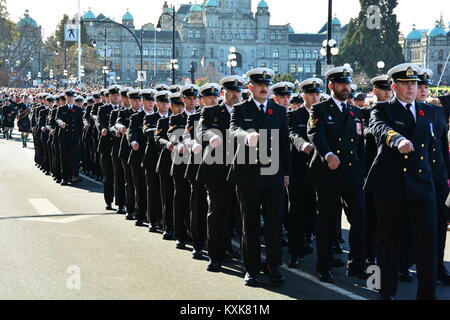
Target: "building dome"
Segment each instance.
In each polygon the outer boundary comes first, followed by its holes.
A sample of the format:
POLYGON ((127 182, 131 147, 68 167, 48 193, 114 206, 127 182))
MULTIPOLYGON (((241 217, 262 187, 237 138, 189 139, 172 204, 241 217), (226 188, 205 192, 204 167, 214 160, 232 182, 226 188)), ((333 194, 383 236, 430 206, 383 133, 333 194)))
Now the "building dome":
POLYGON ((30 17, 29 14, 29 9, 25 10, 24 17, 18 22, 18 26, 20 27, 31 26, 37 28, 38 26, 38 25, 35 20, 30 17))
POLYGON ((208 0, 207 4, 206 2, 206 7, 217 7, 218 5, 216 0, 208 0))
POLYGON ((89 10, 84 14, 82 18, 84 19, 88 19, 95 20, 95 16, 91 10, 90 11, 90 7, 89 10))
POLYGON ((291 33, 295 33, 295 31, 291 25, 289 23, 288 26, 288 32, 291 33))
POLYGON ((332 25, 341 25, 341 23, 339 19, 335 16, 332 20, 332 25))
POLYGON ((195 4, 190 8, 190 12, 201 12, 203 11, 201 6, 196 4, 195 4))
POLYGON ((440 26, 439 21, 436 21, 436 24, 434 28, 429 31, 427 35, 430 37, 442 36, 446 36, 447 35, 444 29, 440 26))
POLYGON ((122 20, 128 20, 130 21, 134 20, 133 16, 129 13, 128 8, 127 11, 123 16, 122 20))
POLYGON ((268 4, 263 0, 262 0, 258 3, 257 8, 268 8, 268 4))
POLYGON ((406 40, 420 40, 422 36, 421 32, 420 32, 416 30, 416 26, 414 23, 412 31, 407 35, 406 40))

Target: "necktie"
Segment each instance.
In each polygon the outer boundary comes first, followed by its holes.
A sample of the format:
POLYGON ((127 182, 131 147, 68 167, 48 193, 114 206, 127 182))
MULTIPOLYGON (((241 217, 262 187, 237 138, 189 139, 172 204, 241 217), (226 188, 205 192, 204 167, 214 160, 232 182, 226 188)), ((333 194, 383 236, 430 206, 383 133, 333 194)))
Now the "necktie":
POLYGON ((343 103, 341 104, 342 108, 342 112, 344 115, 347 110, 347 108, 346 103, 343 103))
POLYGON ((264 115, 265 115, 265 113, 264 106, 265 108, 264 104, 262 104, 259 106, 261 114, 264 115))
POLYGON ((414 122, 415 122, 415 119, 413 114, 411 110, 412 104, 409 104, 409 103, 405 105, 406 109, 408 110, 411 117, 414 122))

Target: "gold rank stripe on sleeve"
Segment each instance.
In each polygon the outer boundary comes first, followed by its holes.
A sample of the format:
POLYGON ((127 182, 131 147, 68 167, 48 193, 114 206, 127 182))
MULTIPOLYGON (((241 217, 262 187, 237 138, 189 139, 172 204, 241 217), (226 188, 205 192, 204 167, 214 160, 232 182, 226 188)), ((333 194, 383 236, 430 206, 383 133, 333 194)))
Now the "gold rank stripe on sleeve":
POLYGON ((390 141, 394 135, 398 135, 398 133, 397 132, 393 130, 389 130, 386 135, 386 143, 389 147, 390 145, 390 141))
POLYGON ((189 132, 193 130, 193 126, 191 126, 186 129, 188 132, 189 132))
POLYGON ((177 125, 172 125, 169 129, 169 131, 171 131, 176 128, 177 128, 177 125))
POLYGON ((162 128, 157 131, 157 135, 158 135, 164 130, 162 128))

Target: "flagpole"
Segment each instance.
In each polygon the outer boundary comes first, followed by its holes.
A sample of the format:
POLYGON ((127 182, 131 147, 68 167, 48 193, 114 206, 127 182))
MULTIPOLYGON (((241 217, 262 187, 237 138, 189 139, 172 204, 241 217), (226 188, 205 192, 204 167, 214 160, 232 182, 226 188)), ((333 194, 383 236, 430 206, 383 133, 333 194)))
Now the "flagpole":
POLYGON ((77 21, 78 29, 77 27, 78 45, 78 84, 82 83, 81 82, 81 57, 82 53, 81 44, 81 17, 80 4, 80 0, 78 0, 78 17, 77 21))

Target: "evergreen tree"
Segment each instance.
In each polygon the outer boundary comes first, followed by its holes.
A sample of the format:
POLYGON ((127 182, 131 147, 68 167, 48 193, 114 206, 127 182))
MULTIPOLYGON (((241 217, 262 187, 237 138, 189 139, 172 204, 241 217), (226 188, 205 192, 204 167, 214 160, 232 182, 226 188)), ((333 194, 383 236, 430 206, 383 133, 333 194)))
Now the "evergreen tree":
POLYGON ((348 30, 340 46, 340 53, 335 59, 335 64, 341 65, 345 63, 352 65, 355 72, 365 72, 371 77, 375 76, 378 72, 377 61, 385 61, 384 73, 395 65, 403 62, 404 58, 401 47, 399 43, 399 24, 396 16, 393 12, 398 3, 398 0, 360 0, 361 10, 357 18, 351 19, 348 30), (373 5, 377 5, 380 10, 380 23, 379 27, 369 29, 367 21, 369 20, 368 8, 373 5))
MULTIPOLYGON (((66 14, 65 13, 62 19, 58 24, 56 28, 55 35, 56 40, 60 42, 60 48, 62 48, 64 43, 65 29, 65 25, 68 24, 76 24, 75 20, 70 19, 68 15, 66 14)), ((90 41, 85 24, 83 22, 81 25, 81 43, 87 45, 91 45, 90 41)), ((68 48, 74 45, 77 45, 77 42, 66 42, 67 48, 68 48)))

